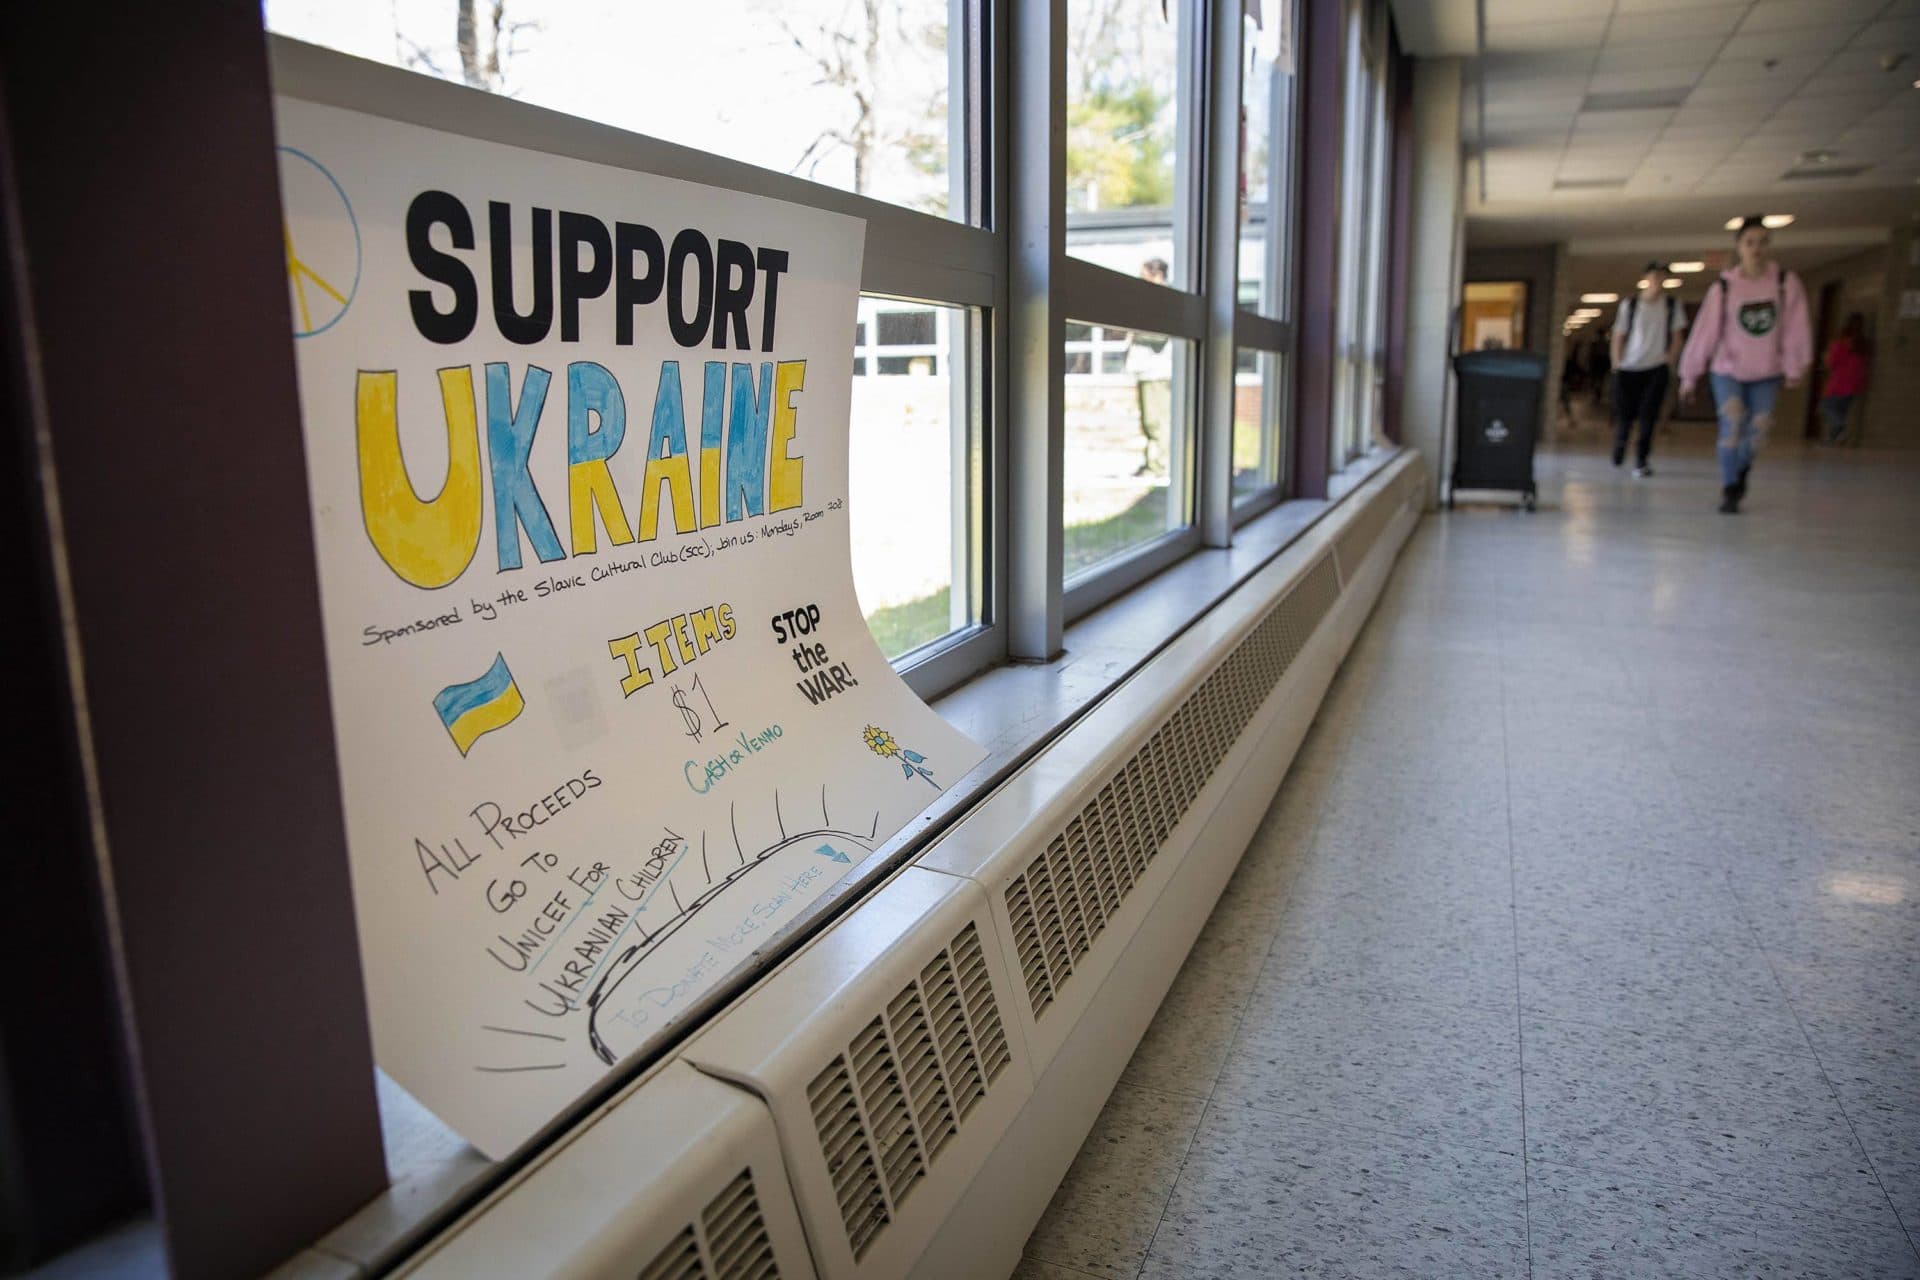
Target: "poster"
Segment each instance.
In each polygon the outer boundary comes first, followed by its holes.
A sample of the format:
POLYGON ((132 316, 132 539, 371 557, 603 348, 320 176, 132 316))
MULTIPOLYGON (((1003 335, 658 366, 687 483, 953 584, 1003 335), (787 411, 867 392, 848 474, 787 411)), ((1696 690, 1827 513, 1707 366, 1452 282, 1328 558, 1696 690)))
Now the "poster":
POLYGON ((829 213, 281 99, 277 104, 287 268, 352 878, 376 1056, 381 1067, 487 1155, 502 1157, 714 984, 983 757, 900 683, 869 635, 852 587, 846 505, 852 349, 864 224, 829 213))

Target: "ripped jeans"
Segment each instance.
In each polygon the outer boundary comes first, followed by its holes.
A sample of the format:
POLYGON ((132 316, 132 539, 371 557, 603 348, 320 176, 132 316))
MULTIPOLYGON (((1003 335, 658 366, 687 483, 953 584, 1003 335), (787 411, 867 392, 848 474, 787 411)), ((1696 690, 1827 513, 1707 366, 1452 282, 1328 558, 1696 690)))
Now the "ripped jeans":
POLYGON ((1718 418, 1718 452, 1723 486, 1731 486, 1737 483, 1774 424, 1774 409, 1782 383, 1781 377, 1744 382, 1731 376, 1714 372, 1709 375, 1718 418))

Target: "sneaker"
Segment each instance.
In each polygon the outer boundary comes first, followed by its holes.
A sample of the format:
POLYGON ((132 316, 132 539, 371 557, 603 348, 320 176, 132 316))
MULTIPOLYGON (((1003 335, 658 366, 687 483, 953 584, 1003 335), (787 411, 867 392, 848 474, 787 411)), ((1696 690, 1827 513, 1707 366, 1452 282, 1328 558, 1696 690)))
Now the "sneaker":
POLYGON ((1616 447, 1612 453, 1612 465, 1617 468, 1623 464, 1624 460, 1624 448, 1616 447))
POLYGON ((1643 462, 1636 465, 1633 470, 1633 475, 1637 478, 1651 478, 1654 473, 1650 465, 1643 462))
POLYGON ((1740 497, 1736 486, 1728 485, 1723 488, 1723 499, 1718 509, 1719 513, 1728 514, 1738 513, 1740 497))

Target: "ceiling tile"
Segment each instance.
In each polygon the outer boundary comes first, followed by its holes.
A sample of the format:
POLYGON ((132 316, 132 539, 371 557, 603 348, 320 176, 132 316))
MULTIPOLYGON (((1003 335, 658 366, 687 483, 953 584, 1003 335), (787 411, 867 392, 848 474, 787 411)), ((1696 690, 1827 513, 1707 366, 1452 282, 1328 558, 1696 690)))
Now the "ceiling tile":
POLYGON ((1642 71, 1665 68, 1688 68, 1697 72, 1718 55, 1724 42, 1720 36, 1688 39, 1664 39, 1645 35, 1643 22, 1637 18, 1627 21, 1617 21, 1610 27, 1607 42, 1602 48, 1596 70, 1607 72, 1642 71))
POLYGON ((1595 71, 1588 86, 1591 93, 1608 93, 1663 89, 1685 89, 1691 87, 1703 69, 1705 64, 1698 64, 1691 67, 1638 70, 1595 71))
POLYGON ((1700 82, 1704 86, 1764 84, 1792 89, 1819 70, 1826 59, 1822 54, 1803 54, 1764 59, 1720 57, 1710 66, 1700 82))
POLYGON ((1618 0, 1616 8, 1620 15, 1635 14, 1651 10, 1660 11, 1690 11, 1733 10, 1735 22, 1749 6, 1744 3, 1729 5, 1726 0, 1618 0))
POLYGON ((1875 18, 1886 8, 1886 0, 1824 0, 1817 4, 1802 0, 1759 0, 1739 27, 1740 34, 1796 29, 1848 28, 1875 18))
POLYGON ((1914 55, 1920 54, 1920 47, 1910 46, 1906 49, 1888 49, 1881 46, 1855 42, 1831 55, 1820 69, 1820 76, 1850 76, 1861 79, 1875 78, 1882 79, 1891 87, 1909 87, 1915 68, 1919 63, 1914 55), (1882 60, 1890 53, 1904 53, 1908 55, 1891 72, 1882 66, 1882 60))
POLYGON ((1580 133, 1610 134, 1633 133, 1654 134, 1666 125, 1674 113, 1671 107, 1651 110, 1583 111, 1575 117, 1575 132, 1580 133))
POLYGON ((1597 49, 1605 33, 1608 20, 1603 17, 1572 22, 1498 25, 1489 22, 1485 35, 1485 48, 1491 52, 1513 52, 1597 49))
POLYGON ((1719 57, 1728 60, 1756 60, 1791 57, 1833 52, 1846 44, 1855 31, 1852 26, 1829 25, 1788 30, 1737 34, 1727 42, 1719 57))
POLYGON ((1709 8, 1676 8, 1657 3, 1650 9, 1629 12, 1623 4, 1609 31, 1608 44, 1648 44, 1704 38, 1721 40, 1734 30, 1747 10, 1745 5, 1719 5, 1709 8))
POLYGON ((1836 129, 1842 129, 1872 114, 1878 102, 1856 98, 1789 98, 1788 102, 1781 103, 1778 118, 1836 129))
POLYGON ((1784 100, 1791 96, 1796 86, 1793 82, 1761 83, 1737 83, 1703 84, 1691 91, 1683 109, 1694 107, 1746 107, 1745 118, 1752 119, 1755 105, 1768 106, 1784 100))
POLYGON ((1755 112, 1747 106, 1718 107, 1689 104, 1676 113, 1667 130, 1667 136, 1701 136, 1732 139, 1743 135, 1753 122, 1755 112))
POLYGON ((1858 74, 1839 74, 1823 68, 1822 72, 1805 82, 1797 92, 1796 99, 1817 99, 1827 97, 1871 97, 1878 101, 1885 101, 1903 92, 1912 92, 1906 81, 1881 80, 1875 77, 1858 74))
POLYGON ((1920 47, 1920 15, 1872 23, 1862 28, 1851 43, 1853 47, 1869 47, 1881 50, 1897 50, 1911 53, 1920 47))
POLYGON ((1731 150, 1727 146, 1707 144, 1672 144, 1662 141, 1649 150, 1646 158, 1649 163, 1677 164, 1682 163, 1697 164, 1721 160, 1731 150))
POLYGON ((1484 0, 1483 19, 1491 27, 1495 25, 1534 25, 1545 23, 1583 21, 1590 20, 1595 16, 1595 6, 1587 0, 1484 0))

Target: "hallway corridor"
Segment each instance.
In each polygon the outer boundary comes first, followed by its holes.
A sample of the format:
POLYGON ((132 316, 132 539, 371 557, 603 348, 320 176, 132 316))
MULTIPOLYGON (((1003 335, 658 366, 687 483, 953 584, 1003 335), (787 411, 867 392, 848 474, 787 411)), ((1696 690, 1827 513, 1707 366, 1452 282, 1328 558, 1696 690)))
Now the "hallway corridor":
POLYGON ((1259 833, 1028 1248, 1020 1280, 1108 1277, 1433 1276, 1913 1276, 1920 1273, 1920 580, 1920 457, 1780 448, 1761 458, 1745 514, 1720 516, 1710 457, 1690 427, 1639 482, 1587 451, 1542 457, 1542 511, 1464 508, 1421 524, 1259 833))

